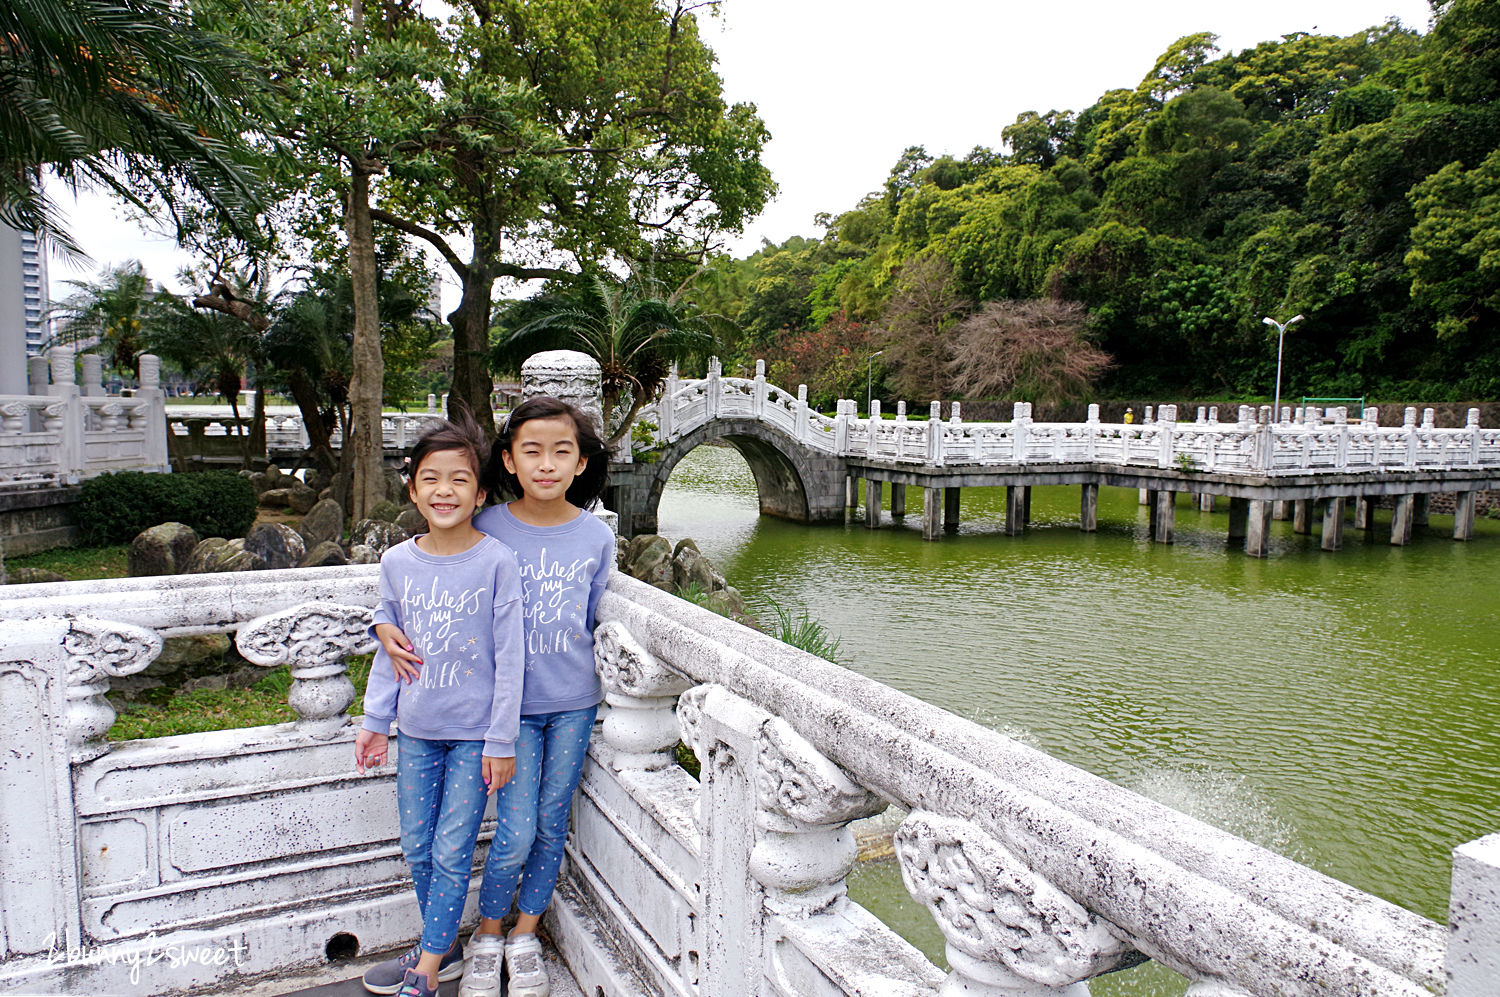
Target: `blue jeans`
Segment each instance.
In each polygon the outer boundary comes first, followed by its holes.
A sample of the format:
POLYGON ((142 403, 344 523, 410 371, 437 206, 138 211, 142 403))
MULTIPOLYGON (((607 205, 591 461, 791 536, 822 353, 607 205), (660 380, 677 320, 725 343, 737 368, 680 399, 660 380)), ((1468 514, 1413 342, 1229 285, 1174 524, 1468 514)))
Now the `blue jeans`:
POLYGON ((423 921, 421 948, 428 953, 446 954, 456 937, 466 901, 478 831, 488 799, 482 773, 483 741, 463 740, 444 741, 424 739, 398 733, 397 790, 402 849, 410 869, 423 921))
POLYGON ((550 901, 562 861, 572 800, 581 776, 597 705, 578 710, 521 716, 514 778, 497 792, 497 824, 486 863, 479 896, 479 916, 501 920, 509 911, 513 897, 522 914, 541 916, 550 901))

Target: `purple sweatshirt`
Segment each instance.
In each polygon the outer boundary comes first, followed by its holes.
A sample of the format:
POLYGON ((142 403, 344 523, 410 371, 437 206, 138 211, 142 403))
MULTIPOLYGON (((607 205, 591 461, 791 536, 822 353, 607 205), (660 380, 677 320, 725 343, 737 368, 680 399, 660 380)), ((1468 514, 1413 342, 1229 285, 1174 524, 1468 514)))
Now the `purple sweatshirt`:
POLYGON ((483 740, 485 756, 512 758, 518 733, 523 669, 521 591, 516 555, 508 547, 486 535, 460 555, 440 556, 422 552, 413 538, 389 549, 381 559, 379 604, 374 610, 372 626, 386 622, 400 627, 422 662, 419 678, 409 683, 395 680, 391 660, 382 648, 376 652, 365 694, 363 728, 387 735, 394 720, 403 734, 431 740, 483 740))
POLYGON ((484 509, 473 520, 475 526, 514 550, 520 567, 524 609, 525 675, 520 714, 527 715, 575 710, 598 704, 603 698, 593 659, 593 635, 596 608, 607 584, 615 555, 615 534, 597 517, 585 511, 560 526, 539 527, 520 522, 504 503, 484 509))

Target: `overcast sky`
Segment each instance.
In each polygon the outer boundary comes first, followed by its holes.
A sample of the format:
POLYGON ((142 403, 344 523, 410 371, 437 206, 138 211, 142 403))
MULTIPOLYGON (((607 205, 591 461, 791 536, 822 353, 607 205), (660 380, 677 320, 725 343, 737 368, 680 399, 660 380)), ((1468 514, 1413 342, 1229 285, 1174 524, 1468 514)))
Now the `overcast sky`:
MULTIPOLYGON (((763 157, 780 187, 780 196, 730 244, 737 256, 793 235, 815 235, 814 214, 847 210, 865 193, 878 189, 904 147, 923 144, 931 154, 964 154, 977 144, 1000 148, 1001 130, 1025 110, 1083 110, 1108 89, 1135 86, 1169 43, 1184 35, 1204 30, 1217 33, 1226 54, 1295 31, 1345 35, 1392 17, 1425 32, 1430 11, 1426 0, 1267 0, 1236 4, 1183 0, 1050 0, 1044 3, 962 0, 724 0, 722 16, 706 21, 704 35, 717 54, 728 100, 754 102, 773 136, 763 157)), ((55 298, 67 295, 62 280, 92 277, 100 266, 140 258, 153 278, 172 287, 184 259, 170 242, 147 237, 104 197, 84 196, 70 215, 75 235, 99 266, 78 271, 54 259, 50 270, 55 298)), ((445 269, 445 305, 455 305, 458 291, 445 269)))

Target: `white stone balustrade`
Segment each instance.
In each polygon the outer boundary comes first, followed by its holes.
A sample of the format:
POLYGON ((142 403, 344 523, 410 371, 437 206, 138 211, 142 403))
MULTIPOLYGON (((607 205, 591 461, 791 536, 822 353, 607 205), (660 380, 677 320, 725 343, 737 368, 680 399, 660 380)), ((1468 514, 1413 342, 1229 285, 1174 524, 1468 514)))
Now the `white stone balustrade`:
MULTIPOLYGON (((611 704, 591 749, 568 847, 570 859, 548 926, 586 993, 813 997, 854 994, 1083 995, 1095 975, 1149 956, 1190 978, 1193 996, 1431 995, 1451 977, 1450 997, 1485 995, 1500 959, 1497 837, 1458 849, 1451 931, 976 725, 618 574, 601 601, 596 659, 611 704), (946 935, 951 971, 945 975, 846 895, 855 850, 847 823, 894 802, 909 811, 894 836, 903 878, 946 935), (702 763, 700 781, 669 761, 680 736, 702 763)), ((0 685, 7 722, 0 728, 0 877, 4 947, 0 990, 164 995, 196 987, 232 988, 257 974, 323 963, 328 940, 346 932, 367 952, 408 942, 419 930, 398 845, 390 769, 354 773, 344 658, 371 646, 364 627, 376 596, 376 566, 20 586, 0 590, 0 685), (110 678, 144 668, 165 636, 233 631, 250 660, 293 667, 293 723, 111 744, 101 738, 111 718, 102 698, 110 678), (231 952, 227 963, 128 963, 155 944, 231 952), (116 960, 59 960, 49 952, 115 952, 116 960)))
POLYGON ((100 358, 84 354, 82 382, 75 371, 75 351, 68 346, 51 349, 46 367, 32 366, 29 377, 38 378, 50 371, 50 383, 33 382, 34 395, 0 395, 0 488, 44 484, 72 484, 97 474, 121 470, 164 471, 168 469, 164 415, 164 397, 159 384, 160 361, 148 354, 140 358, 141 387, 130 397, 105 396, 100 381, 100 358))
POLYGON ((656 424, 655 440, 662 445, 680 439, 715 418, 751 418, 776 427, 809 449, 841 457, 938 467, 964 465, 1009 466, 1091 463, 1272 476, 1336 473, 1500 468, 1500 430, 1479 427, 1477 409, 1470 410, 1465 428, 1436 429, 1430 408, 1419 425, 1411 408, 1402 427, 1378 427, 1376 409, 1366 409, 1361 423, 1350 423, 1344 409, 1284 408, 1282 420, 1256 419, 1251 408, 1241 405, 1237 423, 1219 422, 1216 409, 1210 417, 1178 423, 1175 406, 1148 407, 1143 424, 1099 423, 1096 413, 1083 423, 1033 423, 1029 403, 1017 403, 1011 422, 963 423, 955 401, 948 420, 939 419, 939 402, 926 421, 880 419, 878 402, 872 402, 873 414, 861 419, 856 400, 840 400, 831 419, 808 408, 804 385, 795 394, 766 382, 760 361, 755 379, 723 377, 715 363, 705 379, 681 379, 673 370, 659 399, 641 411, 640 420, 656 424))
MULTIPOLYGON (((171 406, 166 410, 172 435, 183 441, 184 454, 210 456, 239 456, 239 439, 250 434, 251 418, 247 411, 236 421, 232 416, 217 412, 206 414, 200 409, 187 406, 171 406)), ((382 418, 382 436, 384 449, 402 451, 409 449, 427 428, 444 418, 440 413, 385 413, 382 418)), ((306 450, 309 442, 302 415, 294 412, 268 412, 265 419, 267 448, 271 453, 306 450)), ((335 449, 342 445, 342 431, 336 428, 330 435, 330 443, 335 449)))

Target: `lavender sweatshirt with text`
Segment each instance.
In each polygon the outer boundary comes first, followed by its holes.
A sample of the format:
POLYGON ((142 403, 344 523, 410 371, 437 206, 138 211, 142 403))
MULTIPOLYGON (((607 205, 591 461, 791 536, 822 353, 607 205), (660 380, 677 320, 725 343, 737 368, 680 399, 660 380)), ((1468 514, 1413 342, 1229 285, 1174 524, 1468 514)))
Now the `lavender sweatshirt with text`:
POLYGON ((372 665, 364 700, 363 728, 387 735, 394 720, 403 734, 431 740, 484 740, 484 756, 512 757, 518 732, 523 670, 521 586, 517 560, 511 549, 487 535, 457 555, 439 556, 423 552, 412 538, 388 550, 381 558, 380 601, 374 611, 372 626, 388 622, 401 628, 422 663, 419 678, 409 683, 396 681, 389 656, 379 648, 372 665))
POLYGON ((520 714, 529 715, 575 710, 598 704, 604 696, 594 667, 593 640, 596 608, 608 581, 615 557, 615 535, 601 519, 585 511, 561 526, 536 527, 519 521, 504 503, 482 510, 473 520, 474 526, 514 549, 520 567, 524 610, 525 675, 520 714))

